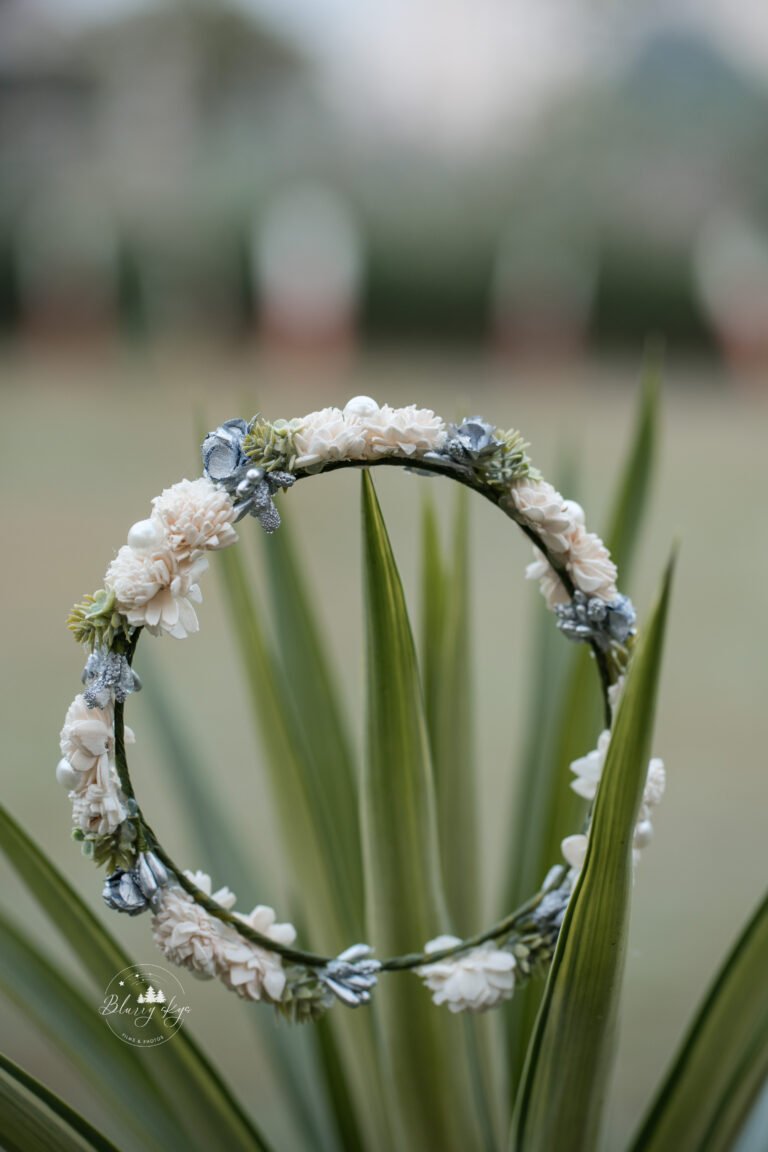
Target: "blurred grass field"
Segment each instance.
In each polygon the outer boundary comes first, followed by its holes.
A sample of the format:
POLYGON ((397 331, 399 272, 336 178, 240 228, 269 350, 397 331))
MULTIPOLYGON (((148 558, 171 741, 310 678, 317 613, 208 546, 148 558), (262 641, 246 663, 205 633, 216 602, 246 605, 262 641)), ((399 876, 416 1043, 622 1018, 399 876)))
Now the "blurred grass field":
MULTIPOLYGON (((72 602, 99 586, 104 569, 133 522, 148 515, 150 498, 180 477, 199 475, 198 432, 234 415, 292 416, 366 392, 382 402, 430 405, 446 417, 475 412, 524 432, 535 463, 553 480, 566 464, 579 476, 574 494, 599 532, 631 426, 639 363, 581 364, 574 369, 514 371, 475 357, 367 357, 322 378, 208 351, 197 355, 167 352, 121 360, 7 359, 0 364, 0 470, 4 492, 3 643, 0 701, 2 799, 101 915, 100 879, 69 839, 69 805, 53 779, 62 715, 78 687, 82 661, 63 623, 72 602)), ((618 1152, 649 1096, 714 970, 763 890, 768 862, 766 842, 768 711, 765 706, 767 622, 759 607, 757 577, 768 561, 766 522, 768 396, 736 389, 713 366, 667 371, 662 445, 651 511, 631 592, 642 618, 674 538, 682 541, 655 747, 668 766, 668 792, 637 878, 622 1036, 607 1147, 618 1152)), ((545 607, 522 577, 530 547, 489 505, 471 504, 477 695, 477 770, 485 781, 482 817, 488 906, 501 886, 501 847, 510 825, 515 760, 520 744, 532 621, 545 607)), ((177 645, 168 640, 144 644, 137 667, 150 656, 200 745, 237 834, 248 845, 261 886, 238 894, 242 904, 285 902, 288 888, 274 849, 273 822, 220 594, 214 555, 203 585, 202 634, 177 645)), ((299 487, 281 500, 281 511, 295 530, 360 735, 362 647, 358 476, 342 472, 299 487)), ((247 1009, 217 986, 198 984, 185 979, 194 1028, 257 1114, 273 1107, 267 1053, 254 1053, 247 1009)), ((131 700, 128 719, 138 735, 131 765, 143 804, 175 857, 191 867, 206 866, 183 828, 146 703, 131 700)), ((375 477, 416 620, 420 499, 429 485, 447 523, 454 487, 381 469, 375 477)), ((7 1005, 0 1005, 1 1048, 100 1123, 99 1106, 78 1076, 7 1005)), ((146 921, 108 916, 107 922, 140 962, 155 959, 146 921)), ((2 903, 45 935, 47 930, 1 862, 2 903)), ((245 549, 267 546, 255 521, 242 525, 245 549)), ((489 913, 479 908, 477 928, 489 913)))

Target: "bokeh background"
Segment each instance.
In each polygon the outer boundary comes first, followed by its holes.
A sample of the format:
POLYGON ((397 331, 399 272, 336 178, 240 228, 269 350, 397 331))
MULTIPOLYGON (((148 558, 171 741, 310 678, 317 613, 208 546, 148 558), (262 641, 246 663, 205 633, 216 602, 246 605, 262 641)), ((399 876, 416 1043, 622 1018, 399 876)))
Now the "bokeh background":
MULTIPOLYGON (((292 416, 363 393, 394 404, 419 402, 448 417, 476 411, 524 431, 546 476, 576 471, 576 492, 599 531, 629 435, 644 349, 649 339, 665 343, 664 430, 651 513, 630 592, 643 613, 675 537, 682 542, 656 742, 668 765, 669 791, 636 884, 623 1028, 606 1147, 620 1151, 733 936, 759 898, 766 878, 767 631, 759 580, 768 560, 765 495, 768 484, 768 10, 756 0, 682 0, 614 8, 555 0, 370 0, 168 0, 156 3, 0 0, 0 475, 3 483, 2 646, 0 708, 2 798, 101 915, 100 880, 70 841, 68 803, 53 781, 60 721, 78 686, 81 659, 63 624, 71 603, 100 584, 103 568, 162 487, 198 472, 199 429, 236 415, 292 416)), ((488 909, 499 890, 526 699, 526 657, 540 600, 521 578, 529 549, 485 507, 472 508, 478 749, 488 909)), ((157 641, 148 655, 204 755, 265 890, 241 893, 242 902, 279 902, 287 887, 274 853, 274 822, 213 562, 204 590, 203 633, 178 645, 157 641)), ((296 529, 359 736, 362 660, 358 478, 340 473, 291 493, 282 506, 296 529)), ((247 1009, 221 989, 187 980, 193 1028, 283 1149, 292 1138, 271 1087, 268 1054, 254 1047, 247 1009)), ((136 785, 177 858, 199 865, 145 700, 131 701, 136 785)), ((0 1003, 0 1047, 108 1129, 98 1098, 9 1004, 0 1003)), ((376 479, 417 621, 418 531, 423 481, 389 473, 376 479)), ((0 900, 58 952, 59 946, 1 861, 0 900)), ((108 921, 139 960, 153 960, 146 922, 108 921)), ((440 480, 430 486, 447 522, 454 492, 440 480)), ((263 547, 255 521, 242 532, 263 547)))

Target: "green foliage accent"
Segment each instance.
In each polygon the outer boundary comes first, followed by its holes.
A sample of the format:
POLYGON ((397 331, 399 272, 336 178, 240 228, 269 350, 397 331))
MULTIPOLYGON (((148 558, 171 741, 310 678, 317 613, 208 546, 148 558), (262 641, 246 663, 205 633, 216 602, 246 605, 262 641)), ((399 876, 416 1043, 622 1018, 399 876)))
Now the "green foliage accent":
POLYGON ((603 1106, 615 1046, 620 992, 624 964, 633 872, 632 837, 647 773, 673 568, 672 561, 667 569, 658 601, 640 639, 614 728, 595 804, 586 860, 567 908, 516 1101, 510 1147, 515 1152, 551 1152, 567 1132, 569 1152, 592 1152, 597 1145, 603 1106))
MULTIPOLYGON (((186 1030, 182 1029, 173 1037, 173 1042, 154 1048, 152 1055, 156 1089, 169 1113, 184 1133, 188 1148, 205 1150, 223 1145, 238 1152, 265 1152, 268 1146, 186 1030)), ((12 818, 4 807, 0 806, 0 848, 36 901, 75 953, 97 988, 102 991, 117 972, 130 965, 131 960, 95 917, 50 861, 12 818)))
POLYGON ((98 1001, 95 996, 89 999, 18 929, 0 913, 0 986, 5 996, 19 1008, 27 1019, 60 1050, 68 1064, 74 1065, 102 1100, 108 1104, 117 1131, 133 1137, 132 1146, 162 1152, 173 1145, 178 1129, 153 1084, 151 1069, 141 1054, 127 1044, 117 1043, 97 1011, 98 1001))
POLYGON ((526 451, 529 446, 520 433, 513 429, 506 431, 502 429, 495 429, 494 435, 500 443, 500 447, 486 457, 482 457, 478 463, 478 471, 487 485, 492 488, 501 491, 506 490, 513 481, 529 476, 537 477, 538 473, 534 470, 526 451))
POLYGON ((473 770, 472 701, 472 675, 469 636, 468 493, 460 488, 457 496, 451 557, 442 559, 433 502, 425 500, 422 539, 422 663, 426 718, 435 782, 442 873, 452 925, 463 937, 483 928, 478 922, 477 831, 476 775, 473 770))
POLYGON ((114 590, 101 588, 92 595, 86 595, 80 603, 74 605, 67 619, 67 624, 77 642, 88 646, 92 649, 99 646, 114 647, 119 637, 128 642, 131 630, 126 619, 117 611, 114 590))
POLYGON ((128 817, 111 834, 92 836, 77 829, 75 838, 81 842, 83 854, 93 860, 97 867, 106 867, 107 872, 113 872, 117 867, 129 870, 136 864, 138 848, 138 832, 136 822, 128 817))
POLYGON ((117 1148, 82 1117, 67 1105, 62 1100, 6 1057, 0 1054, 0 1143, 7 1152, 84 1152, 118 1152, 117 1148))
POLYGON ((282 419, 272 423, 256 415, 250 423, 242 445, 244 453, 252 460, 254 464, 268 472, 287 469, 294 454, 293 447, 293 431, 288 422, 282 419))
MULTIPOLYGON (((362 782, 362 818, 369 935, 383 956, 412 951, 440 932, 446 925, 447 915, 440 877, 436 809, 426 723, 415 650, 400 579, 370 474, 363 473, 363 534, 366 605, 367 657, 367 753, 362 782)), ((477 1110, 473 1101, 462 1024, 435 1008, 418 982, 403 976, 381 987, 377 1002, 394 1133, 391 1147, 465 1149, 480 1146, 477 1110)))
POLYGON ((767 895, 745 928, 712 985, 640 1131, 632 1145, 633 1152, 676 1152, 684 1148, 696 1152, 729 1152, 733 1147, 768 1076, 768 899, 767 895))

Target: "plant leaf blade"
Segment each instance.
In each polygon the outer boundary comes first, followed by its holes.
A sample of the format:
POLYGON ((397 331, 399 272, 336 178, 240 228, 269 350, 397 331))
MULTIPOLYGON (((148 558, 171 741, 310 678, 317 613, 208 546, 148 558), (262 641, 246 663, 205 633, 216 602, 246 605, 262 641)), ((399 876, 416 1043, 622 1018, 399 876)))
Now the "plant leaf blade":
POLYGON ((595 805, 587 856, 567 908, 529 1050, 515 1109, 510 1143, 515 1152, 543 1152, 557 1146, 558 1134, 569 1133, 569 1152, 591 1152, 596 1147, 616 1031, 632 882, 632 833, 646 777, 673 566, 670 561, 656 606, 639 641, 616 721, 595 805))
POLYGON ((47 1088, 6 1057, 0 1054, 0 1143, 7 1152, 48 1152, 52 1149, 62 1152, 118 1152, 117 1148, 74 1110, 47 1088))

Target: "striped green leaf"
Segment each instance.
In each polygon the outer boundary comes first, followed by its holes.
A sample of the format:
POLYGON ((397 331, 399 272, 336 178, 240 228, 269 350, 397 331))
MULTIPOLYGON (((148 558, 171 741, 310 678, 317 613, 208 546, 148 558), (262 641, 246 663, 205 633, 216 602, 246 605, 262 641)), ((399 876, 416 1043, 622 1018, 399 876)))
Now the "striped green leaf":
MULTIPOLYGON (((265 764, 278 813, 283 843, 290 862, 301 918, 307 927, 311 945, 326 953, 341 951, 360 938, 361 926, 354 921, 353 902, 345 894, 348 876, 335 851, 334 819, 323 790, 323 779, 301 728, 296 722, 295 709, 283 669, 270 650, 246 567, 238 550, 230 549, 220 556, 227 603, 265 753, 265 764)), ((332 1013, 323 1046, 340 1045, 333 1067, 343 1070, 343 1079, 334 1073, 326 1080, 340 1130, 362 1132, 368 1149, 387 1148, 387 1123, 381 1091, 373 1032, 369 1016, 332 1013)))
MULTIPOLYGON (((363 522, 367 639, 367 755, 362 788, 363 837, 369 933, 381 956, 413 952, 446 927, 446 912, 440 877, 435 804, 428 739, 416 655, 400 579, 370 474, 363 475, 363 522)), ((388 1074, 395 1147, 463 1149, 480 1146, 461 1023, 435 1007, 417 980, 403 976, 383 984, 376 996, 388 1074)))
POLYGON ((0 1053, 0 1146, 7 1152, 114 1152, 118 1152, 115 1146, 57 1096, 0 1053))
POLYGON ((0 913, 0 990, 42 1034, 46 1036, 79 1071, 89 1085, 107 1104, 120 1130, 133 1135, 130 1146, 147 1150, 168 1148, 179 1130, 154 1087, 150 1067, 131 1046, 116 1042, 97 1010, 99 1002, 96 996, 89 999, 18 929, 0 913))
POLYGON ((422 662, 426 715, 435 784, 442 872, 451 923, 463 937, 481 929, 478 920, 478 865, 476 780, 472 754, 472 684, 469 633, 468 503, 466 490, 458 490, 451 554, 443 561, 433 503, 425 500, 422 551, 422 662))
POLYGON ((632 835, 643 790, 649 758, 673 564, 669 564, 660 597, 639 642, 614 730, 596 802, 586 861, 569 902, 528 1053, 516 1104, 510 1146, 517 1152, 552 1152, 567 1132, 569 1152, 592 1152, 597 1147, 605 1093, 615 1046, 620 991, 624 965, 632 880, 632 835))
POLYGON ((364 919, 360 836, 358 816, 358 787, 350 741, 340 705, 335 679, 308 592, 289 526, 284 522, 279 532, 264 539, 262 549, 269 579, 270 617, 274 625, 279 660, 290 688, 293 722, 302 735, 304 749, 312 762, 311 772, 322 782, 322 797, 334 842, 334 860, 344 881, 337 898, 346 902, 345 918, 358 933, 364 919))
MULTIPOLYGON (((580 825, 586 805, 570 788, 570 763, 593 748, 605 718, 592 656, 585 647, 569 651, 548 613, 541 613, 542 624, 537 627, 533 681, 536 696, 530 707, 523 767, 517 803, 506 908, 516 907, 540 883, 549 868, 559 859, 559 846, 564 836, 580 825)), ((643 376, 630 446, 616 489, 616 496, 608 520, 610 527, 605 539, 617 563, 621 588, 626 591, 631 579, 631 565, 647 509, 658 438, 660 376, 655 361, 649 360, 643 376)), ((539 985, 530 985, 513 1011, 510 1035, 510 1071, 514 1083, 518 1081, 543 990, 539 985)))
MULTIPOLYGON (((730 1152, 768 1078, 768 895, 751 919, 716 978, 632 1146, 633 1152, 679 1152, 682 1148, 694 1152, 730 1152)), ((765 1129, 754 1146, 765 1147, 765 1129)))
MULTIPOLYGON (((170 1043, 161 1045, 153 1051, 154 1082, 158 1095, 187 1136, 189 1148, 207 1149, 225 1142, 228 1148, 250 1152, 259 1152, 269 1147, 186 1030, 181 1029, 170 1043)), ((98 988, 103 990, 116 973, 131 963, 128 956, 95 917, 51 862, 4 809, 0 805, 0 847, 31 894, 72 949, 98 988)))

